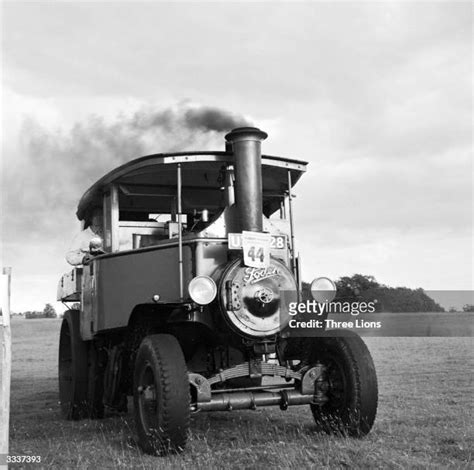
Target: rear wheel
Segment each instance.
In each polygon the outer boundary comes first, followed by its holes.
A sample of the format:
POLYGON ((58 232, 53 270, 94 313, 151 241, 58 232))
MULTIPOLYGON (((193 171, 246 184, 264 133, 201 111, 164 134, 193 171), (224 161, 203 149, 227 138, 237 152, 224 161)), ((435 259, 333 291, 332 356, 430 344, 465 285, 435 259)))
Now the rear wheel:
POLYGON ((88 390, 87 405, 88 417, 94 419, 99 419, 104 417, 104 405, 103 401, 104 393, 104 382, 105 362, 97 345, 92 342, 90 342, 88 353, 89 360, 88 373, 88 390))
POLYGON ((100 360, 98 351, 92 341, 83 341, 80 335, 80 310, 68 310, 64 315, 60 333, 59 356, 58 360, 59 394, 62 415, 69 420, 77 420, 87 418, 102 418, 104 413, 103 400, 103 367, 100 360))
POLYGON ((87 403, 88 393, 88 344, 81 339, 80 335, 79 316, 80 312, 75 310, 69 310, 64 313, 60 334, 58 366, 59 384, 59 396, 62 413, 65 419, 76 420, 88 417, 87 403))
POLYGON ((148 336, 142 341, 137 354, 134 372, 134 410, 139 444, 145 452, 152 454, 163 454, 182 451, 185 445, 189 427, 190 403, 189 383, 186 365, 182 350, 176 338, 171 335, 158 334, 148 336))
POLYGON ((370 353, 362 339, 356 334, 349 331, 328 330, 328 336, 312 340, 309 350, 309 363, 314 364, 318 362, 325 366, 324 382, 327 389, 325 393, 329 400, 323 405, 310 405, 317 426, 321 431, 352 436, 363 436, 369 432, 375 420, 378 398, 378 390, 376 372, 370 353))

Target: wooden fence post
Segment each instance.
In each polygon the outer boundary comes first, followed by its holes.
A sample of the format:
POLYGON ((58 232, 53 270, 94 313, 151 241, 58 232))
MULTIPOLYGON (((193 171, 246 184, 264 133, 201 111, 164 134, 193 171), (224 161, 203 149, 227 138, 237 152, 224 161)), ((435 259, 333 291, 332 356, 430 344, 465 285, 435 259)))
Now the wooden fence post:
POLYGON ((0 400, 0 456, 6 461, 0 461, 0 469, 7 469, 6 458, 9 448, 9 428, 10 406, 11 359, 11 331, 10 320, 11 274, 11 268, 7 267, 3 269, 1 280, 1 302, 2 322, 1 326, 2 334, 2 366, 1 377, 0 400))

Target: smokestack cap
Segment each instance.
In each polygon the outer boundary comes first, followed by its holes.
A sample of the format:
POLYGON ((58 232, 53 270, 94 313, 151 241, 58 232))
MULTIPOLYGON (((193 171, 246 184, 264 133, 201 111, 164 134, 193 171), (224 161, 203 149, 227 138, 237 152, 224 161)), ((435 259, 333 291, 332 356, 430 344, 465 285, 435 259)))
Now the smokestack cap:
POLYGON ((244 140, 251 140, 260 141, 265 140, 268 136, 268 134, 255 127, 241 127, 233 129, 230 133, 225 136, 226 141, 231 142, 236 142, 244 140))

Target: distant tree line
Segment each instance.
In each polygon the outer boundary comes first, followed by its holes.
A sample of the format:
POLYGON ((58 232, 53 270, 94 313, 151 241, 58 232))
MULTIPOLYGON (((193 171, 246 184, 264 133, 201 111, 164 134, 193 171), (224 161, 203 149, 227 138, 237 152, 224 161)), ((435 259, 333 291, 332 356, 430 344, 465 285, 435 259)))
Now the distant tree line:
POLYGON ((28 311, 24 312, 24 315, 26 319, 50 318, 56 318, 57 316, 56 312, 54 308, 51 304, 47 303, 44 308, 42 312, 38 311, 28 311))
MULTIPOLYGON (((414 289, 403 287, 389 287, 378 283, 374 277, 369 275, 356 274, 350 277, 346 276, 342 277, 336 281, 337 293, 334 302, 375 302, 376 312, 444 312, 445 309, 428 296, 422 288, 414 289)), ((311 298, 310 284, 303 282, 303 298, 311 298)))

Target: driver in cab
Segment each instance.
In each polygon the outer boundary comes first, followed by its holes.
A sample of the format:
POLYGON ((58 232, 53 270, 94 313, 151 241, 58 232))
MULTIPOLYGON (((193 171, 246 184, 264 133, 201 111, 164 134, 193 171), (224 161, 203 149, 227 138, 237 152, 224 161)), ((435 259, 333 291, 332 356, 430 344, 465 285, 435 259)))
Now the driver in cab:
POLYGON ((103 248, 103 243, 102 239, 103 235, 103 214, 101 208, 95 208, 92 213, 91 217, 85 220, 85 229, 75 236, 72 242, 69 250, 66 254, 66 261, 73 266, 88 264, 93 257, 104 253, 103 248))

